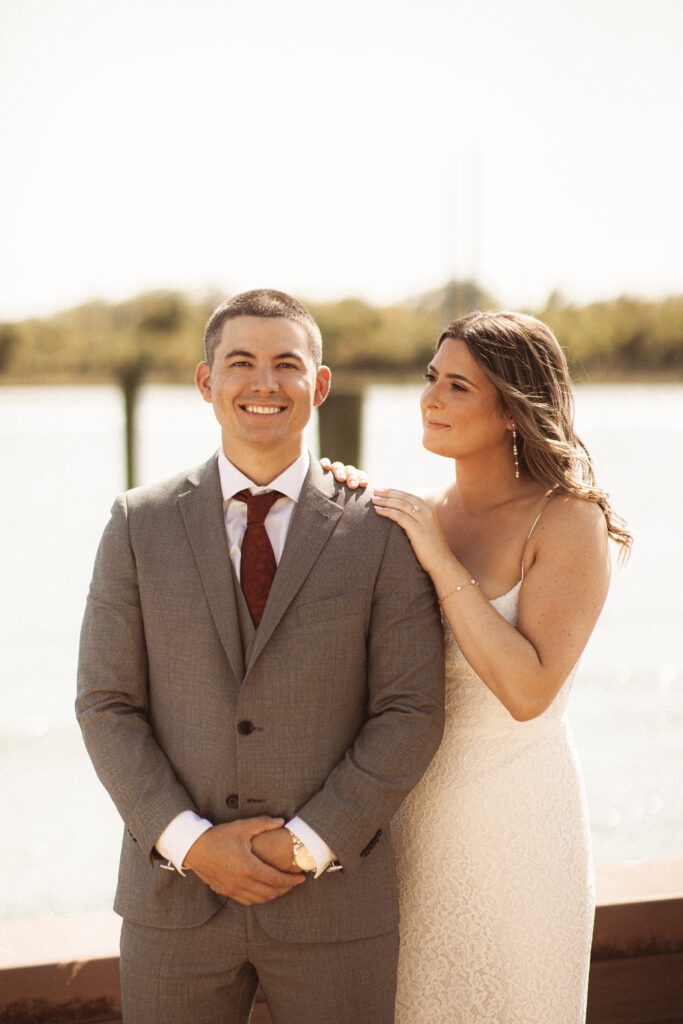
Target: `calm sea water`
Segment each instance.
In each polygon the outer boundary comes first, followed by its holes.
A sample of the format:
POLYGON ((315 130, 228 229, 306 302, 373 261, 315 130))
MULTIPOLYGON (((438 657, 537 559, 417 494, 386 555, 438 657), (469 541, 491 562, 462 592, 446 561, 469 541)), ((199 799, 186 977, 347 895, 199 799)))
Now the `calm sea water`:
MULTIPOLYGON (((0 567, 3 599, 0 620, 0 742, 2 843, 0 849, 0 918, 24 917, 105 909, 111 905, 122 826, 84 752, 72 712, 78 635, 95 549, 114 494, 123 488, 122 405, 114 387, 0 389, 0 441, 3 501, 0 510, 0 567)), ((636 534, 637 544, 628 567, 614 569, 611 594, 575 681, 570 710, 586 776, 597 862, 681 856, 683 833, 683 532, 680 528, 683 499, 683 385, 586 387, 578 392, 577 424, 595 459, 599 478, 636 534)), ((416 387, 375 387, 368 392, 365 410, 365 448, 362 461, 373 481, 418 489, 448 478, 450 466, 421 449, 416 387)), ((218 429, 210 410, 190 387, 150 387, 144 392, 140 416, 142 481, 158 479, 204 460, 218 444, 218 429)))

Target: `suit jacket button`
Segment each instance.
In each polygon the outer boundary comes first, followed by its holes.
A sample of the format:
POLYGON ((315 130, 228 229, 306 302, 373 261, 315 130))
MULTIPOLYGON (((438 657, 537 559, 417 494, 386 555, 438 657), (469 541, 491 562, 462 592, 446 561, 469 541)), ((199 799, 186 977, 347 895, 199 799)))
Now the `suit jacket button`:
POLYGON ((241 720, 237 726, 238 732, 242 735, 249 735, 253 732, 255 727, 251 721, 247 720, 241 720))
POLYGON ((226 798, 226 802, 227 806, 234 809, 238 808, 239 800, 237 794, 231 794, 226 798))

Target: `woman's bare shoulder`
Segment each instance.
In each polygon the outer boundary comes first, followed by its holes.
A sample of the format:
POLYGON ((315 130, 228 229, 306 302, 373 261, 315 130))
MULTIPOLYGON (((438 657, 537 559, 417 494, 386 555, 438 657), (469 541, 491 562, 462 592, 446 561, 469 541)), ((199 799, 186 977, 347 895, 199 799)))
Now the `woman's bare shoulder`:
POLYGON ((566 553, 587 545, 597 545, 601 547, 608 541, 607 525, 604 513, 596 502, 570 494, 556 494, 550 498, 541 515, 534 533, 538 544, 561 542, 566 553))

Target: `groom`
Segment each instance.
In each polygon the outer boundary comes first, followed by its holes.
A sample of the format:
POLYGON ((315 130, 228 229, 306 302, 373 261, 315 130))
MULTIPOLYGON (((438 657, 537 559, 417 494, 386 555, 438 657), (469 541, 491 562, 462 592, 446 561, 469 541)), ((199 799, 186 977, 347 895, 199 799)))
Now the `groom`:
POLYGON ((216 309, 205 330, 205 359, 196 370, 196 384, 221 425, 222 448, 206 464, 164 483, 131 491, 117 498, 99 548, 82 628, 77 714, 93 764, 126 823, 115 908, 122 915, 121 966, 125 1024, 212 1024, 247 1021, 259 980, 278 1024, 391 1024, 397 953, 397 904, 388 821, 427 767, 441 736, 443 667, 440 624, 432 589, 401 529, 375 514, 368 496, 341 488, 304 450, 304 428, 330 388, 330 370, 322 364, 321 333, 307 309, 284 293, 260 289, 237 296, 216 309))

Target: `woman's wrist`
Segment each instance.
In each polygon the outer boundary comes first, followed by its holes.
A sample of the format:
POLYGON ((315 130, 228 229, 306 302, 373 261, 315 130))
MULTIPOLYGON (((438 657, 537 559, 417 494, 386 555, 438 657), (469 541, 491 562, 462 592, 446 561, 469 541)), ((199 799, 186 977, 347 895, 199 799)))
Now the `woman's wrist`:
POLYGON ((441 559, 438 570, 431 574, 432 580, 440 604, 448 595, 459 587, 468 586, 473 575, 448 551, 448 559, 441 559))
POLYGON ((457 585, 450 590, 440 596, 438 602, 441 607, 447 600, 457 595, 471 586, 478 588, 479 584, 477 580, 472 577, 463 584, 457 585))

